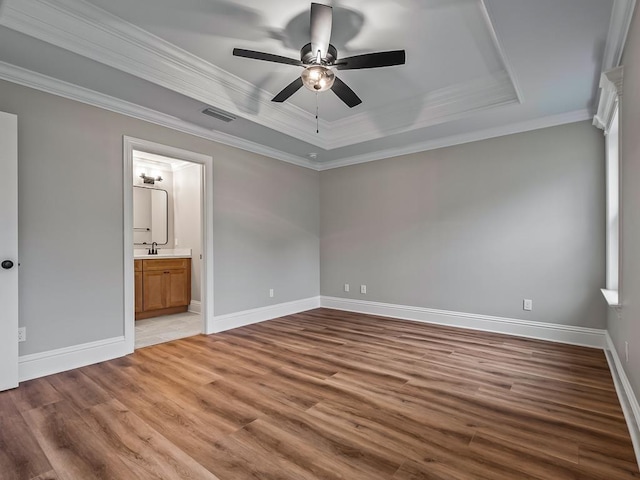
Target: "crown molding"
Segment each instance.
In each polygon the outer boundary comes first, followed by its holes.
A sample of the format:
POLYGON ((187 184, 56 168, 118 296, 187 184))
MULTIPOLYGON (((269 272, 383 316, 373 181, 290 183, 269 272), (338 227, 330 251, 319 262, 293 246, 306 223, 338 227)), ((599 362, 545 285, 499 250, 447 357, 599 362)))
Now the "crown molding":
POLYGON ((523 102, 524 97, 512 67, 505 53, 488 8, 484 0, 475 0, 498 56, 505 69, 489 77, 469 82, 463 82, 429 92, 419 98, 411 98, 404 102, 360 113, 332 122, 325 127, 328 131, 332 143, 324 148, 329 150, 435 125, 458 119, 468 114, 494 107, 523 102), (421 108, 416 117, 408 118, 406 113, 415 111, 418 104, 421 108), (383 119, 388 126, 381 129, 379 119, 383 119))
POLYGON ((479 7, 495 48, 500 58, 514 90, 519 103, 524 103, 524 96, 517 77, 513 68, 502 46, 503 43, 499 34, 494 25, 490 7, 486 4, 485 0, 479 0, 479 7))
POLYGON ((323 148, 321 140, 315 133, 315 116, 289 103, 275 105, 264 98, 271 98, 268 92, 261 90, 257 91, 254 85, 126 21, 82 0, 4 0, 0 25, 7 27, 146 80, 205 103, 323 148), (247 99, 259 103, 259 115, 248 113, 237 105, 247 99))
POLYGON ((621 98, 623 93, 623 82, 624 68, 620 66, 601 73, 599 88, 600 86, 600 95, 597 112, 593 120, 593 124, 597 127, 605 131, 605 134, 607 134, 611 125, 618 102, 619 98, 621 98))
POLYGON ((173 157, 169 157, 138 150, 134 150, 132 160, 135 166, 150 168, 158 168, 171 171, 173 173, 180 172, 180 171, 194 167, 200 167, 197 163, 181 160, 173 157))
POLYGON ((324 162, 317 167, 321 171, 353 165, 437 149, 519 133, 592 119, 592 113, 586 109, 514 123, 498 127, 478 130, 471 132, 413 144, 407 146, 379 151, 373 153, 355 156, 333 161, 324 162))
POLYGON ((477 1, 497 53, 506 70, 479 82, 465 82, 379 109, 351 115, 334 122, 321 121, 321 134, 316 133, 314 115, 290 103, 274 104, 268 100, 271 95, 248 82, 142 29, 83 0, 4 0, 0 24, 135 76, 303 141, 325 150, 331 150, 358 143, 446 122, 479 110, 520 101, 522 97, 483 0, 477 1), (258 114, 247 112, 239 106, 248 100, 259 103, 258 114), (415 111, 418 104, 422 106, 415 119, 407 120, 406 112, 415 111))
POLYGON ((320 171, 410 154, 507 135, 591 119, 592 115, 588 110, 583 110, 511 124, 501 127, 479 130, 465 134, 456 135, 402 147, 383 150, 333 161, 320 162, 293 155, 224 133, 208 130, 172 116, 62 81, 0 61, 0 80, 4 80, 72 100, 145 121, 188 134, 313 170, 320 171))
MULTIPOLYGON (((172 173, 176 171, 172 164, 168 163, 164 163, 159 161, 145 159, 133 158, 133 166, 141 169, 156 170, 160 170, 166 172, 172 173)), ((144 173, 149 173, 148 171, 144 173)))
POLYGON ((34 72, 0 61, 0 79, 127 116, 226 145, 313 170, 320 171, 410 154, 507 135, 591 119, 592 115, 587 109, 511 124, 504 126, 456 135, 396 148, 388 149, 332 161, 320 162, 297 156, 231 135, 206 129, 169 115, 34 72))
POLYGON ((153 159, 153 157, 160 157, 153 154, 148 154, 147 152, 139 151, 135 151, 136 156, 133 157, 133 165, 140 168, 157 169, 174 173, 193 167, 198 167, 198 164, 194 163, 166 157, 166 160, 157 159, 153 159))
POLYGON ((0 79, 66 98, 162 126, 219 143, 307 168, 316 169, 315 163, 305 158, 293 155, 253 142, 221 132, 206 129, 169 115, 66 82, 18 67, 4 62, 0 62, 0 79))
POLYGON ((176 171, 181 168, 192 165, 192 163, 174 158, 167 157, 143 151, 134 151, 133 160, 138 165, 146 165, 168 169, 172 171, 176 171))
POLYGON ((360 113, 331 123, 331 149, 338 148, 387 136, 423 128, 458 119, 471 113, 495 107, 519 102, 518 97, 513 84, 507 72, 502 71, 489 78, 453 85, 427 93, 423 97, 411 99, 407 102, 360 113), (381 130, 378 121, 382 117, 391 127, 381 130), (421 109, 415 117, 406 114, 416 110, 417 106, 421 109))
POLYGON ((614 0, 613 4, 611 18, 603 58, 602 71, 609 70, 620 65, 621 60, 623 53, 635 6, 637 0, 614 0))

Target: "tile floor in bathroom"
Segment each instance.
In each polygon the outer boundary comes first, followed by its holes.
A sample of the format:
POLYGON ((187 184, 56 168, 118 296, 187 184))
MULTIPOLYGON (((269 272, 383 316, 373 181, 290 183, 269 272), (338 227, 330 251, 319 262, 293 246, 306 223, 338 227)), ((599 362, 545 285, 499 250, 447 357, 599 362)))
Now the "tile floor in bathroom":
POLYGON ((200 314, 186 312, 178 314, 169 315, 147 319, 139 320, 135 322, 135 349, 140 348, 200 334, 202 331, 202 322, 200 314))

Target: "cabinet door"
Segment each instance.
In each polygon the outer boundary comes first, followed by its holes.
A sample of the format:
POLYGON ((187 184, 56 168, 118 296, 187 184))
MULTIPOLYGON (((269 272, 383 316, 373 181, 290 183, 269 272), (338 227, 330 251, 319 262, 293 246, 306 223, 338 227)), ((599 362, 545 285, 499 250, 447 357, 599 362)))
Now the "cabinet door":
POLYGON ((168 281, 166 287, 166 307, 174 307, 185 306, 190 303, 190 269, 186 268, 180 269, 171 269, 166 276, 168 281))
POLYGON ((136 271, 135 274, 135 313, 143 312, 143 275, 142 271, 136 271))
POLYGON ((164 271, 161 270, 157 271, 143 271, 143 310, 147 311, 165 308, 165 283, 166 285, 165 276, 164 271))

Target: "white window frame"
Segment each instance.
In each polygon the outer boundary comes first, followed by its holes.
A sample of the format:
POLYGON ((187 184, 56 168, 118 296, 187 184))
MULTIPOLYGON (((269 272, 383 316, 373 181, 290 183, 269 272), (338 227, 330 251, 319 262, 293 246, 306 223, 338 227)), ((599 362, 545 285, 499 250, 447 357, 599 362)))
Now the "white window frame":
POLYGON ((619 113, 616 105, 611 124, 606 134, 606 247, 606 289, 605 297, 614 295, 613 304, 618 304, 619 285, 619 185, 620 181, 619 170, 619 113))
POLYGON ((621 216, 620 207, 620 159, 621 153, 620 149, 621 131, 619 122, 621 105, 623 72, 623 67, 617 67, 602 74, 600 83, 601 93, 597 114, 594 118, 594 125, 604 129, 606 150, 606 286, 601 290, 609 306, 620 306, 620 292, 621 288, 620 275, 621 256, 620 239, 621 216))

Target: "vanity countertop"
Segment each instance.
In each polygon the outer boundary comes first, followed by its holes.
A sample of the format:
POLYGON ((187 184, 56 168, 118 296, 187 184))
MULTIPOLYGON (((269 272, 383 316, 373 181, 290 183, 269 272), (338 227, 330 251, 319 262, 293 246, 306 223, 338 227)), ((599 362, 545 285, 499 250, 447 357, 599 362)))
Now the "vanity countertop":
POLYGON ((148 249, 134 249, 134 259, 138 260, 143 259, 153 259, 176 258, 191 258, 192 254, 191 249, 167 249, 157 248, 158 253, 152 255, 148 254, 148 249))

